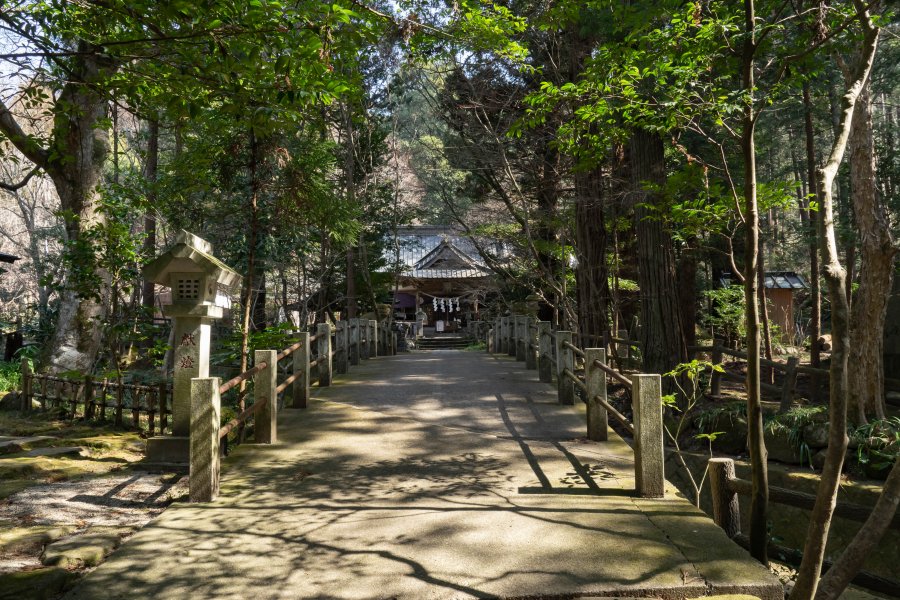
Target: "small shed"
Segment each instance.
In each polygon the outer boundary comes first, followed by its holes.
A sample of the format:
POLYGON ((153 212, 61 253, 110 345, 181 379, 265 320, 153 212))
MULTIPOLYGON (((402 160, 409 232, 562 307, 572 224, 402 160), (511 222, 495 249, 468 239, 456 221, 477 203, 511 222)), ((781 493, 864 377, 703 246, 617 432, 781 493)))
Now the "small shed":
MULTIPOLYGON (((808 282, 803 276, 793 271, 772 271, 766 272, 764 280, 769 308, 770 322, 778 326, 780 333, 780 338, 783 343, 788 343, 792 341, 796 333, 796 328, 794 316, 795 293, 801 290, 808 289, 808 282)), ((725 287, 732 285, 733 281, 730 276, 726 275, 721 278, 720 283, 725 287)))

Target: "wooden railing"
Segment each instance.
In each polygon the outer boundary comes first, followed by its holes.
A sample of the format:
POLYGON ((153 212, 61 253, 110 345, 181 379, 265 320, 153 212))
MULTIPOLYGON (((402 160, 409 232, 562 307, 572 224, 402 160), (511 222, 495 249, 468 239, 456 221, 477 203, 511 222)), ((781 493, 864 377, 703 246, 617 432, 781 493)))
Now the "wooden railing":
MULTIPOLYGON (((579 394, 587 406, 587 438, 596 441, 608 440, 608 418, 611 414, 634 438, 636 492, 643 497, 662 497, 664 493, 663 432, 660 376, 655 374, 634 374, 629 378, 607 365, 607 347, 582 347, 574 342, 574 333, 569 331, 552 330, 549 321, 536 321, 526 316, 515 315, 497 318, 485 335, 488 351, 513 356, 519 361, 525 362, 526 369, 536 369, 540 381, 550 383, 556 381, 559 404, 572 405, 579 394), (610 404, 607 397, 607 375, 631 388, 635 424, 630 421, 610 404)), ((616 362, 621 371, 623 361, 616 362)))
POLYGON ((21 362, 21 412, 30 412, 34 401, 38 401, 42 410, 52 410, 69 419, 83 418, 87 420, 110 421, 119 426, 124 426, 127 420, 133 428, 147 429, 149 437, 155 435, 158 423, 160 434, 166 430, 171 409, 168 400, 171 396, 171 385, 166 383, 155 385, 128 384, 108 379, 96 379, 91 376, 76 379, 33 373, 27 360, 21 362))
MULTIPOLYGON (((734 460, 729 458, 713 458, 708 461, 713 514, 714 521, 725 531, 727 535, 745 548, 749 548, 749 539, 741 533, 741 524, 739 495, 752 495, 752 482, 736 477, 734 460)), ((768 491, 770 502, 811 511, 816 501, 815 495, 770 485, 768 491)), ((896 597, 900 595, 900 581, 888 579, 863 571, 853 579, 853 583, 896 597)), ((838 501, 833 512, 836 517, 864 523, 870 516, 872 509, 862 505, 838 501)), ((770 542, 770 553, 798 566, 802 556, 801 552, 770 542)), ((900 514, 894 516, 888 527, 900 531, 900 514)), ((825 569, 829 568, 832 564, 826 560, 825 569)))
POLYGON ((371 320, 351 319, 338 322, 333 332, 329 324, 319 324, 315 334, 304 332, 298 333, 299 341, 281 350, 255 350, 253 367, 222 384, 218 377, 193 379, 191 392, 190 463, 190 498, 192 502, 210 501, 218 495, 220 454, 227 443, 229 433, 253 419, 254 442, 264 444, 277 443, 277 416, 282 404, 290 408, 307 409, 313 372, 320 388, 331 385, 335 371, 340 374, 347 373, 350 366, 374 357, 396 354, 396 337, 386 324, 371 320), (225 424, 221 425, 221 395, 248 381, 253 381, 253 403, 225 424), (290 369, 284 369, 284 378, 279 384, 279 362, 291 358, 290 369), (290 402, 285 398, 290 389, 290 402))

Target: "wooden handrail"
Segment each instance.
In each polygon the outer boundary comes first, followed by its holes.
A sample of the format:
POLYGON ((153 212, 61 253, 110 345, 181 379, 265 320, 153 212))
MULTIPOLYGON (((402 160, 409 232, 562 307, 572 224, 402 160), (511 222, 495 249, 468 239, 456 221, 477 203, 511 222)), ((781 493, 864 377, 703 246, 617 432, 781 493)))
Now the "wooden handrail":
POLYGON ((633 424, 607 401, 598 395, 599 396, 595 396, 594 400, 601 404, 611 414, 634 436, 635 433, 633 424))
MULTIPOLYGON (((816 500, 816 495, 792 490, 775 486, 769 486, 769 497, 771 501, 802 509, 812 510, 816 500)), ((871 508, 859 504, 844 502, 838 502, 835 507, 834 514, 843 518, 859 522, 866 522, 871 512, 871 508)), ((747 495, 752 495, 752 482, 744 479, 728 477, 727 484, 731 492, 747 495)), ((888 528, 900 530, 900 514, 895 515, 888 528)))
POLYGON ((604 363, 599 360, 595 360, 593 364, 615 379, 619 381, 625 385, 630 388, 633 387, 632 381, 626 377, 604 363))
POLYGON ((563 370, 563 375, 569 378, 577 386, 583 391, 587 392, 587 387, 580 377, 579 377, 573 372, 567 368, 563 370))
POLYGON ((268 402, 268 398, 264 398, 248 407, 238 415, 220 428, 219 431, 219 438, 221 439, 226 436, 236 427, 241 423, 245 421, 268 402))
POLYGON ((261 371, 268 367, 268 362, 265 361, 238 375, 220 386, 219 391, 220 396, 240 384, 241 382, 251 378, 261 371))
POLYGON ((568 341, 563 341, 562 346, 571 350, 579 357, 584 358, 585 354, 583 350, 574 345, 568 341))

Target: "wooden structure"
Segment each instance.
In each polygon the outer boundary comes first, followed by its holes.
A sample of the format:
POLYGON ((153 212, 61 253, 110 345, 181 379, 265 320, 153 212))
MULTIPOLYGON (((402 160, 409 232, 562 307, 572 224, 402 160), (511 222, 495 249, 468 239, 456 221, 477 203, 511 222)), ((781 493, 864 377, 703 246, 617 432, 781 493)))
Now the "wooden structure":
MULTIPOLYGON (((481 253, 487 253, 501 261, 509 254, 503 243, 485 239, 474 239, 450 227, 438 226, 409 226, 398 230, 400 269, 398 286, 393 296, 394 320, 415 323, 419 334, 454 333, 478 318, 486 296, 497 290, 493 272, 487 265, 481 253)), ((393 261, 395 257, 389 248, 386 260, 393 261)))

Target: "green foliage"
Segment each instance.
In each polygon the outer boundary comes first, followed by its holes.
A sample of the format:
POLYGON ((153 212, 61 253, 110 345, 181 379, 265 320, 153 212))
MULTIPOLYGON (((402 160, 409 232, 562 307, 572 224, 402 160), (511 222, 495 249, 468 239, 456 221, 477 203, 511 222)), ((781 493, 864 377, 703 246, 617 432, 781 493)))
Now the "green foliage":
POLYGON ((745 336, 744 293, 742 286, 738 285, 733 285, 729 287, 704 291, 703 294, 710 302, 712 310, 704 311, 702 318, 704 325, 715 329, 724 334, 727 339, 741 339, 745 336))
POLYGON ((695 417, 695 424, 700 431, 710 433, 714 424, 720 422, 720 418, 724 417, 732 421, 737 418, 746 418, 747 414, 747 409, 746 402, 739 401, 717 404, 697 413, 695 417))
MULTIPOLYGON (((267 328, 261 331, 251 331, 248 337, 249 351, 251 357, 255 350, 275 350, 279 352, 298 341, 293 335, 294 331, 290 323, 282 323, 267 328)), ((226 364, 234 364, 240 361, 240 353, 242 342, 242 335, 240 329, 236 328, 229 336, 220 341, 219 346, 211 356, 210 360, 211 364, 219 365, 226 364)))
POLYGON ((0 392, 5 392, 20 389, 21 379, 21 364, 16 361, 4 362, 0 360, 0 392))
POLYGON ((824 406, 795 406, 785 412, 777 414, 765 419, 763 430, 771 434, 787 434, 788 440, 791 445, 799 450, 802 462, 804 457, 811 466, 812 454, 810 449, 803 436, 803 430, 807 426, 817 422, 817 417, 824 414, 828 408, 824 406))
POLYGON ((850 437, 857 445, 857 459, 861 464, 868 465, 875 471, 885 471, 889 469, 900 455, 900 417, 890 417, 880 420, 873 420, 850 431, 850 437))

